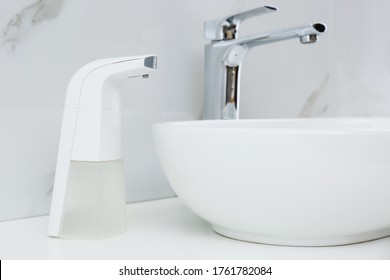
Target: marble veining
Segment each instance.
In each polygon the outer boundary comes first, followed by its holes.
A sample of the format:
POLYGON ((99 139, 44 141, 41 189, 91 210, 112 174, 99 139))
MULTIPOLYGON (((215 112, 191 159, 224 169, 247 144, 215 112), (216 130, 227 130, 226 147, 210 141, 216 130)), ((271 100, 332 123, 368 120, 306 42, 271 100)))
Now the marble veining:
POLYGON ((330 105, 326 102, 324 103, 318 101, 327 93, 326 88, 329 82, 329 72, 325 77, 323 81, 317 89, 312 92, 306 100, 301 111, 298 116, 300 118, 319 117, 325 115, 328 110, 330 105))
POLYGON ((4 28, 1 37, 1 46, 7 46, 10 50, 15 50, 18 45, 27 34, 30 33, 31 29, 44 21, 56 18, 59 14, 62 8, 63 0, 39 0, 24 8, 19 12, 11 18, 4 28))

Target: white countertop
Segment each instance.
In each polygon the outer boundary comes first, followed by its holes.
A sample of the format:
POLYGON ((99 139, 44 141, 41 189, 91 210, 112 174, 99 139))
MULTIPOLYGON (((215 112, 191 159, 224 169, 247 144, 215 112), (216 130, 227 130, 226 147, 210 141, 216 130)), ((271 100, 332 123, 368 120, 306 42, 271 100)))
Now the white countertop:
POLYGON ((310 247, 312 248, 274 246, 257 244, 239 241, 223 237, 213 232, 208 224, 188 209, 179 198, 166 199, 132 204, 127 205, 128 231, 120 236, 108 239, 92 241, 67 240, 47 237, 48 216, 37 217, 12 221, 0 222, 0 259, 136 259, 140 260, 151 259, 303 259, 390 259, 390 237, 353 245, 332 247, 310 247))

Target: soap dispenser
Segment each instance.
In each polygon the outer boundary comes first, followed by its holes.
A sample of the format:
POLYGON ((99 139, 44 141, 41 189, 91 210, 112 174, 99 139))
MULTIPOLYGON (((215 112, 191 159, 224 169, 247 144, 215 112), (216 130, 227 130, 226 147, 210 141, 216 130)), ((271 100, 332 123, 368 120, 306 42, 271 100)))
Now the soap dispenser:
POLYGON ((121 110, 120 86, 128 77, 146 77, 157 68, 157 57, 153 55, 144 56, 122 57, 97 60, 87 64, 76 72, 71 79, 68 85, 62 123, 52 202, 49 225, 49 236, 74 239, 99 239, 115 236, 124 232, 126 228, 124 178, 122 157, 121 110))

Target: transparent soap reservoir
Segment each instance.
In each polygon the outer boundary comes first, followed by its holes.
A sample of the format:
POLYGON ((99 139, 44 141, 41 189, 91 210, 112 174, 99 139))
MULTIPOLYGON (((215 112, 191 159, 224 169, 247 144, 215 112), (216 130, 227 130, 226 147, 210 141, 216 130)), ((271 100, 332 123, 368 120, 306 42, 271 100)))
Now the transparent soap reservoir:
POLYGON ((71 161, 70 166, 65 198, 61 236, 65 238, 78 239, 98 239, 110 237, 118 235, 124 232, 126 228, 125 205, 125 192, 124 183, 123 164, 122 160, 115 160, 113 161, 92 162, 82 161, 71 161))

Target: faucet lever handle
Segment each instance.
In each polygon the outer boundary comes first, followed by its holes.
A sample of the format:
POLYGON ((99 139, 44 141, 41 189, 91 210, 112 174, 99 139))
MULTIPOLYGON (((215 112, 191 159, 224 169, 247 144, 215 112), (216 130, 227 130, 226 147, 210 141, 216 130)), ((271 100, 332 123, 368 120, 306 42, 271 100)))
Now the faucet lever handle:
POLYGON ((240 23, 250 18, 272 12, 277 11, 277 7, 269 6, 263 6, 258 8, 257 8, 226 17, 221 18, 205 22, 204 27, 204 34, 206 38, 213 40, 229 40, 234 39, 240 23))

